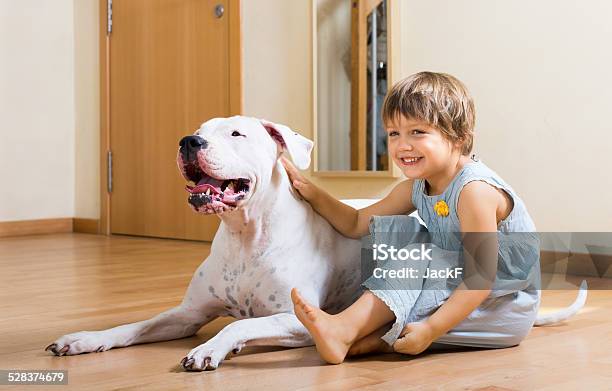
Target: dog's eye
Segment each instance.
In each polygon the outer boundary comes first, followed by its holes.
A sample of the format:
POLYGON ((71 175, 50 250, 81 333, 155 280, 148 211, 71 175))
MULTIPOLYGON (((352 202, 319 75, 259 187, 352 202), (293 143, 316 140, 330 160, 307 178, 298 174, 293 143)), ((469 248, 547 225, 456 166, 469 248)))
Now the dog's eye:
POLYGON ((243 135, 239 132, 235 130, 234 130, 231 135, 235 137, 240 136, 245 136, 243 135))

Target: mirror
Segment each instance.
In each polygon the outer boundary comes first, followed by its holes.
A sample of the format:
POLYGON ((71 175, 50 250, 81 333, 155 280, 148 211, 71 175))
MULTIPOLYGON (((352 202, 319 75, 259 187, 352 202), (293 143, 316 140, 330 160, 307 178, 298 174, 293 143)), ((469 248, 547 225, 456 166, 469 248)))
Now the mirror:
POLYGON ((381 110, 388 87, 388 52, 387 48, 388 24, 388 0, 314 0, 313 18, 315 57, 315 96, 316 138, 315 172, 346 171, 389 172, 390 163, 387 151, 387 136, 382 123, 381 110))

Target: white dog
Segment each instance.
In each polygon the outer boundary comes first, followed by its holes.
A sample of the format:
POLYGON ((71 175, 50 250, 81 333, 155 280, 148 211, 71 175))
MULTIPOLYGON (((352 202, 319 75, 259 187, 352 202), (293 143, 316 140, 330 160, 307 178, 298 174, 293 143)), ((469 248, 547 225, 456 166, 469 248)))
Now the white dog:
MULTIPOLYGON (((297 287, 307 301, 329 312, 336 313, 355 301, 360 294, 360 242, 342 236, 295 193, 279 158, 282 153, 288 153, 298 168, 305 169, 309 166, 312 142, 284 126, 257 119, 237 116, 225 119, 219 118, 206 121, 196 133, 181 140, 177 162, 183 177, 195 184, 186 186, 189 197, 188 202, 197 213, 217 213, 222 221, 213 241, 210 254, 196 271, 181 304, 148 320, 100 331, 86 331, 65 335, 46 348, 59 356, 102 351, 134 344, 169 340, 192 336, 204 325, 219 316, 230 315, 238 319, 224 328, 213 338, 191 350, 180 364, 187 370, 215 369, 229 352, 239 352, 244 346, 267 345, 294 347, 313 345, 310 335, 294 314, 290 294, 291 288, 297 287)), ((586 291, 571 307, 548 318, 538 319, 540 324, 566 319, 585 304, 586 291)))
POLYGON ((246 117, 208 120, 194 135, 182 139, 177 161, 184 178, 195 183, 187 188, 190 206, 199 213, 217 213, 222 221, 212 243, 210 254, 196 271, 181 304, 148 320, 100 331, 84 331, 61 337, 47 348, 58 355, 71 355, 89 352, 98 352, 134 344, 168 340, 192 336, 204 325, 219 316, 229 315, 239 319, 222 329, 215 337, 190 351, 181 363, 188 370, 215 369, 230 351, 237 352, 245 346, 264 345, 297 347, 313 345, 310 334, 293 313, 290 291, 295 286, 313 304, 330 312, 337 312, 356 300, 359 294, 360 242, 342 236, 294 192, 279 158, 282 152, 288 153, 299 168, 306 169, 309 165, 313 142, 284 126, 246 117))

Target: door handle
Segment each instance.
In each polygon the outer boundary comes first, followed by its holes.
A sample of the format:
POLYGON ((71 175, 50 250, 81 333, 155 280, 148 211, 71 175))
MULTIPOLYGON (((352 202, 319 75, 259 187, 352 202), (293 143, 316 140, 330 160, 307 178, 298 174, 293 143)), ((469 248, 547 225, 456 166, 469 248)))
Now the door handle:
POLYGON ((215 15, 217 18, 221 18, 224 14, 224 6, 221 4, 217 4, 215 8, 215 15))

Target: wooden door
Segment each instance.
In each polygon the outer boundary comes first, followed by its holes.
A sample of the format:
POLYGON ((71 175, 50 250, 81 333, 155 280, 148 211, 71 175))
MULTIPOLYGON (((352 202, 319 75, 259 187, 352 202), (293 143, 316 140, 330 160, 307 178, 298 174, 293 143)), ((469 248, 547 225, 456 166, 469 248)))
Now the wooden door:
POLYGON ((230 6, 238 8, 238 0, 114 0, 112 4, 112 30, 109 36, 108 68, 109 74, 110 145, 112 153, 112 191, 110 195, 110 233, 169 238, 212 240, 219 223, 218 217, 195 214, 187 204, 186 182, 177 170, 176 159, 179 139, 194 132, 203 122, 211 118, 236 114, 236 104, 232 109, 230 87, 240 83, 230 82, 230 75, 236 75, 230 68, 230 27, 239 28, 238 24, 230 23, 230 6), (224 8, 222 16, 215 12, 218 4, 224 8))

